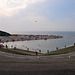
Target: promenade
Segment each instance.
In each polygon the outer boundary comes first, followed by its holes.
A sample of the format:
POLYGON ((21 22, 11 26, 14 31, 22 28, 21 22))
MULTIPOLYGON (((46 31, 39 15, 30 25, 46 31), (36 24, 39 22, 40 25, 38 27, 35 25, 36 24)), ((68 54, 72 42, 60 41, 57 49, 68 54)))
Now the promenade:
POLYGON ((40 59, 38 59, 38 56, 27 56, 19 55, 11 54, 3 52, 0 52, 0 75, 75 75, 75 52, 67 54, 60 55, 50 56, 40 56, 39 55, 40 59), (68 57, 71 56, 71 58, 68 57))

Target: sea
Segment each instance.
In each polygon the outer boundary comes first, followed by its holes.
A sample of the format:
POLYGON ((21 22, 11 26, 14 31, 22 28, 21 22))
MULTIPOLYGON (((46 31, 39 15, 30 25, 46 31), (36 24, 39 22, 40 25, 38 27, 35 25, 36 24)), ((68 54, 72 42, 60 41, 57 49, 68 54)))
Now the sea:
MULTIPOLYGON (((26 35, 24 34, 37 35, 60 35, 64 37, 59 39, 55 39, 41 40, 32 40, 22 41, 8 42, 7 44, 10 49, 13 44, 13 47, 15 47, 19 49, 26 50, 30 49, 28 50, 36 52, 37 50, 37 52, 41 51, 41 53, 45 53, 53 51, 54 51, 58 50, 56 49, 58 46, 58 49, 62 49, 65 48, 66 45, 66 47, 73 46, 75 42, 75 31, 38 31, 34 32, 24 32, 19 34, 22 34, 26 35)), ((5 44, 6 44, 6 43, 5 42, 5 44)))

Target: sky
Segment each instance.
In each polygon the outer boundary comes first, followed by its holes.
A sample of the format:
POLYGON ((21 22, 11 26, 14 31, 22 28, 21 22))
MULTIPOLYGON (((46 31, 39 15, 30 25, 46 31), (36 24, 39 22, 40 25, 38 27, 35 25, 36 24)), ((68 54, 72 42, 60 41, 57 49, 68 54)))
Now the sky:
POLYGON ((16 33, 28 31, 75 31, 75 0, 0 0, 0 30, 6 31, 12 33, 16 33))

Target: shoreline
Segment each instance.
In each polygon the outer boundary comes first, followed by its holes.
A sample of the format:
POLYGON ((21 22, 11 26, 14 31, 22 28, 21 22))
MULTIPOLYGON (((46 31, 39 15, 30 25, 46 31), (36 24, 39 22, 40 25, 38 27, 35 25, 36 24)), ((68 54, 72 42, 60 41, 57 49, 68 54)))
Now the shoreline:
POLYGON ((12 48, 12 49, 9 48, 5 49, 7 48, 2 48, 2 51, 1 49, 0 47, 0 51, 1 51, 8 53, 14 54, 23 55, 36 56, 46 56, 59 55, 65 54, 66 56, 66 54, 75 52, 75 46, 69 46, 71 47, 67 47, 59 50, 48 52, 50 53, 43 53, 37 52, 37 53, 33 51, 24 50, 15 48, 16 49, 12 48))
MULTIPOLYGON (((17 41, 15 42, 19 41, 23 41, 36 40, 41 40, 54 39, 60 39, 64 37, 62 36, 50 35, 24 35, 12 34, 12 36, 0 36, 0 43, 4 44, 5 43, 6 43, 5 48, 8 42, 14 42, 17 41)), ((40 53, 41 53, 41 50, 37 51, 40 53)), ((30 49, 26 47, 27 51, 28 50, 30 49)), ((13 45, 11 45, 11 48, 13 48, 13 45)), ((15 45, 14 48, 16 47, 15 45)), ((34 52, 34 51, 33 50, 33 52, 34 52)))
MULTIPOLYGON (((15 42, 15 40, 17 41, 25 41, 26 40, 27 42, 26 38, 25 40, 22 40, 23 39, 31 35, 25 35, 27 36, 21 35, 19 36, 0 36, 0 40, 2 40, 3 38, 4 42, 15 42), (20 40, 17 40, 19 37, 20 40), (14 39, 14 40, 10 40, 13 39, 14 39), (10 41, 5 41, 8 40, 10 41)), ((17 52, 25 53, 29 54, 28 53, 32 55, 37 55, 36 52, 32 51, 28 49, 27 50, 17 49, 19 48, 14 49, 15 47, 12 49, 13 48, 9 49, 17 52)), ((54 52, 56 52, 57 54, 58 56, 58 54, 62 54, 63 53, 58 53, 57 52, 65 49, 66 48, 66 49, 72 46, 70 46, 63 48, 64 49, 59 49, 55 51, 53 51, 53 54, 54 55, 55 55, 54 52)), ((46 55, 44 54, 52 55, 52 54, 49 53, 52 53, 52 50, 51 52, 45 53, 37 52, 39 56, 40 55, 46 55)), ((43 35, 43 37, 49 36, 47 35, 43 35)), ((33 34, 32 37, 34 36, 33 34)), ((38 34, 37 36, 39 36, 38 34)), ((39 40, 38 38, 37 40, 39 40)), ((51 38, 50 37, 50 39, 51 39, 51 38)), ((57 39, 57 38, 56 37, 56 39, 57 39)), ((33 39, 32 38, 32 40, 33 40, 33 39)), ((42 40, 43 40, 43 39, 42 38, 42 40)), ((45 40, 45 39, 44 38, 44 40, 45 40)), ((1 43, 2 43, 2 42, 1 41, 1 43)), ((68 53, 68 52, 67 51, 67 53, 68 53)))

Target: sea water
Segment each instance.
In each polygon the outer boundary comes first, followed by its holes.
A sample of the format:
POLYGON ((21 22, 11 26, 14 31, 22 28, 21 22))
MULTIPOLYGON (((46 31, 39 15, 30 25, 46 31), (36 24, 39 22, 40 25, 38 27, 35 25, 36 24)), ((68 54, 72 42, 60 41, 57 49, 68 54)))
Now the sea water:
POLYGON ((60 31, 62 32, 56 31, 49 31, 51 32, 47 31, 49 32, 26 32, 21 34, 32 34, 39 35, 37 34, 42 35, 60 35, 64 37, 59 39, 55 39, 41 40, 34 40, 24 41, 10 42, 7 43, 7 44, 10 49, 12 44, 14 48, 15 47, 20 49, 27 50, 29 47, 30 52, 31 51, 37 52, 35 51, 39 52, 40 49, 42 53, 47 53, 48 49, 50 53, 50 51, 55 51, 58 46, 58 50, 59 49, 65 48, 65 45, 67 47, 72 46, 75 42, 75 32, 69 31, 70 32, 60 31))

